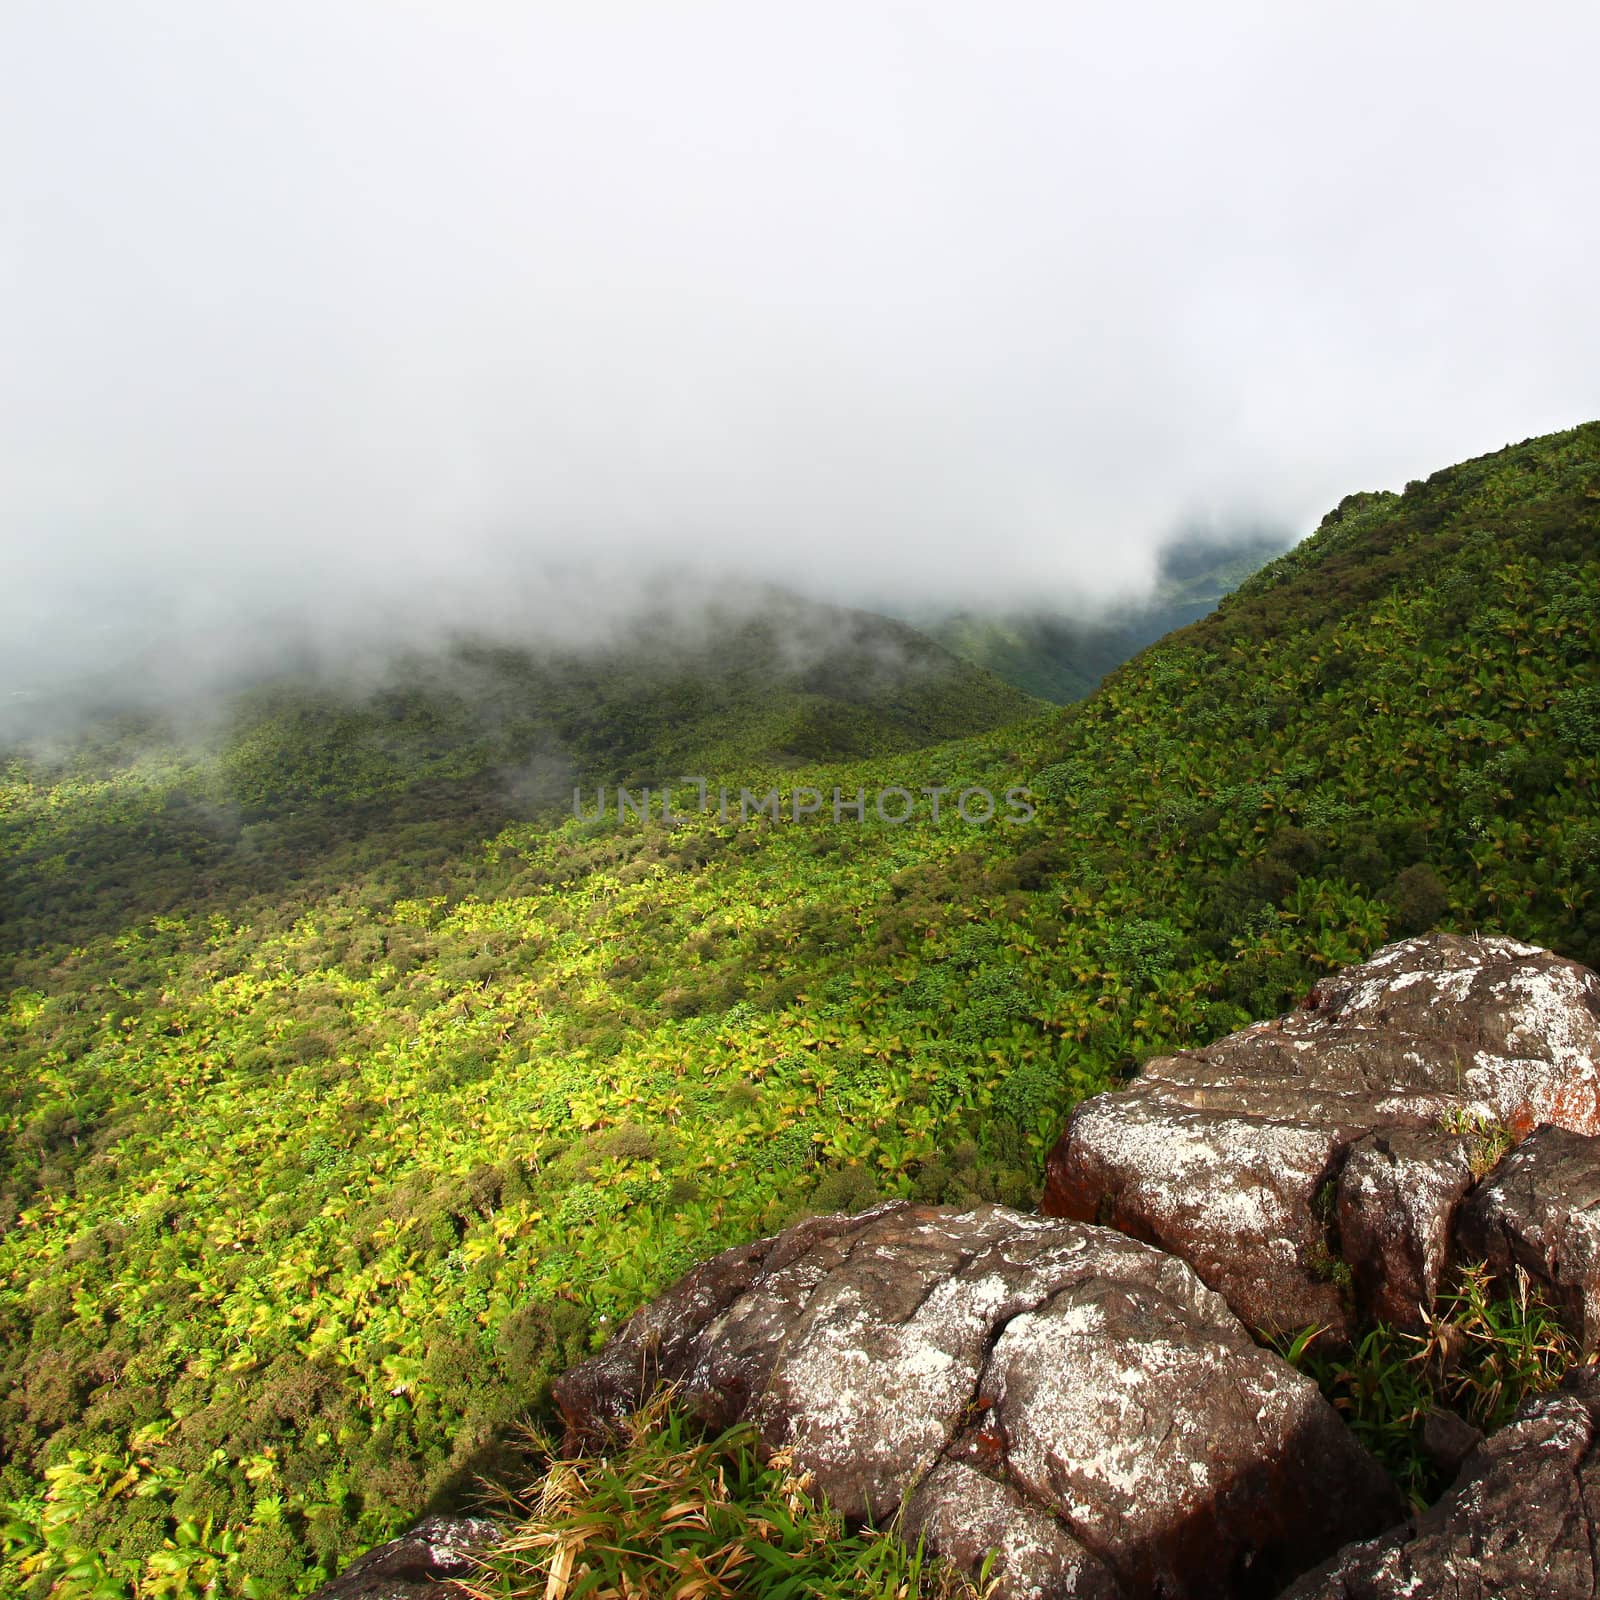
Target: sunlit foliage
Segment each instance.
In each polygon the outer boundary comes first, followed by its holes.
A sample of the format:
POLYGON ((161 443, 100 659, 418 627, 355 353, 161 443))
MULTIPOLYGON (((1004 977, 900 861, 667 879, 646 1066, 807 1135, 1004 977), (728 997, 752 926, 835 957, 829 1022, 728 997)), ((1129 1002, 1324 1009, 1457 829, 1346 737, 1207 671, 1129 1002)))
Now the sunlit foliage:
POLYGON ((452 787, 457 750, 420 709, 397 716, 417 760, 399 772, 358 733, 266 712, 215 759, 120 740, 45 762, 11 761, 0 794, 13 974, 3 1022, 0 1444, 8 1593, 77 1595, 295 1594, 503 1460, 510 1425, 539 1408, 550 1376, 696 1259, 804 1214, 897 1195, 1028 1204, 1065 1110, 1154 1052, 1201 1043, 1298 999, 1318 974, 1422 928, 1497 929, 1600 962, 1600 427, 1591 426, 1449 470, 1396 496, 1357 496, 1209 618, 1138 657, 1083 706, 926 751, 872 742, 842 765, 803 765, 803 738, 779 760, 739 709, 697 720, 693 767, 651 753, 677 723, 667 711, 594 769, 638 781, 688 770, 755 787, 1032 783, 1039 814, 1028 826, 689 820, 674 828, 531 816, 491 785, 452 787))

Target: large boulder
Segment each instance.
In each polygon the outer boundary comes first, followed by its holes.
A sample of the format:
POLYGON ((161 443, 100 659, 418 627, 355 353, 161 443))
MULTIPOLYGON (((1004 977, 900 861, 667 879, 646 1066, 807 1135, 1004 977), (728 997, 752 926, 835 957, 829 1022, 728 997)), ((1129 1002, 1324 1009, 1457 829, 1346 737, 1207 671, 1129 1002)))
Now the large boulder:
POLYGON ((1049 1214, 1109 1224, 1182 1255, 1254 1330, 1270 1336, 1317 1323, 1339 1337, 1350 1332, 1358 1313, 1416 1327, 1440 1283, 1455 1209, 1467 1188, 1507 1143, 1548 1122, 1583 1134, 1600 1134, 1600 977, 1579 965, 1509 939, 1436 935, 1400 942, 1318 984, 1290 1015, 1253 1025, 1204 1049, 1150 1061, 1131 1086, 1078 1106, 1049 1160, 1043 1209, 1049 1214))
POLYGON ((483 1518, 435 1515, 424 1519, 400 1537, 366 1552, 339 1576, 316 1590, 309 1600, 470 1600, 470 1592, 452 1579, 468 1579, 482 1570, 471 1552, 483 1550, 499 1541, 502 1534, 494 1523, 483 1518))
POLYGON ((623 1326, 604 1351, 558 1379, 555 1392, 575 1448, 604 1437, 662 1381, 678 1385, 680 1400, 713 1426, 752 1422, 766 1448, 787 1449, 832 1504, 853 1521, 890 1522, 971 1568, 996 1549, 1006 1596, 1264 1596, 1348 1539, 1388 1525, 1404 1511, 1393 1486, 1307 1379, 1255 1344, 1224 1303, 1178 1259, 1110 1230, 984 1206, 965 1211, 895 1203, 856 1217, 823 1218, 710 1260, 623 1326))
POLYGON ((1473 1192, 1455 1222, 1459 1252, 1464 1258, 1486 1261, 1499 1277, 1510 1278, 1519 1265, 1535 1278, 1587 1354, 1600 1345, 1600 1139, 1549 1125, 1537 1129, 1473 1192))
POLYGON ((1490 1437, 1468 1459, 1453 1489, 1432 1507, 1376 1540, 1350 1547, 1291 1587, 1282 1600, 1561 1600, 1594 1600, 1600 1585, 1600 1372, 1582 1367, 1558 1391, 1527 1401, 1511 1424, 1490 1437))

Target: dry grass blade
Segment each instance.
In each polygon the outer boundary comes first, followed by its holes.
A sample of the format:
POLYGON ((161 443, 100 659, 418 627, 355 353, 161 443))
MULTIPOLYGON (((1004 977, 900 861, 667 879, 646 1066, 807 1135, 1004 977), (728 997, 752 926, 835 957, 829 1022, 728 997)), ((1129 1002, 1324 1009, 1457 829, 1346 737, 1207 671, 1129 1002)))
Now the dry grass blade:
POLYGON ((462 1587, 479 1600, 759 1600, 980 1600, 983 1591, 888 1533, 850 1532, 836 1513, 810 1496, 811 1482, 782 1451, 766 1458, 749 1429, 705 1439, 663 1396, 633 1419, 617 1449, 607 1455, 551 1462, 540 1481, 507 1498, 521 1519, 501 1544, 481 1555, 481 1571, 462 1587))

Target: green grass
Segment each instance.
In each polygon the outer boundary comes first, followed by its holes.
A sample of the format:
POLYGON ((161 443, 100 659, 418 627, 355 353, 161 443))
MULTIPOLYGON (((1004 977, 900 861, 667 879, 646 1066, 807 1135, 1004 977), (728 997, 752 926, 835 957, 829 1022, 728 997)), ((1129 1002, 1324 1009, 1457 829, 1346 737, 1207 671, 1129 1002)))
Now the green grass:
POLYGON ((1389 1469, 1418 1509, 1434 1501, 1450 1482, 1421 1448, 1422 1423, 1431 1409, 1450 1409, 1487 1434, 1504 1425, 1526 1397, 1554 1388, 1579 1357, 1578 1347, 1520 1269, 1511 1287, 1496 1285, 1485 1268, 1468 1266, 1459 1273, 1456 1287, 1441 1295, 1423 1334, 1411 1335, 1381 1324, 1367 1331, 1354 1350, 1338 1355, 1314 1354, 1314 1328, 1283 1347, 1286 1357, 1315 1379, 1358 1437, 1389 1469))

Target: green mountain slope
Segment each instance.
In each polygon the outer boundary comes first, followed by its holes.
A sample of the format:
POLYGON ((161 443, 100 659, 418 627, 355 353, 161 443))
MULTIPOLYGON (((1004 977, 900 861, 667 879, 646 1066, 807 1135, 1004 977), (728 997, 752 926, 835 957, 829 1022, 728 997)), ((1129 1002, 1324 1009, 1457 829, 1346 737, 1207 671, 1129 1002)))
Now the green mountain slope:
POLYGON ((1284 540, 1263 533, 1226 538, 1193 537, 1171 544, 1162 552, 1156 589, 1149 598, 1090 619, 1028 613, 963 612, 931 619, 918 619, 925 631, 953 652, 1031 694, 1062 705, 1083 698, 1110 672, 1159 638, 1208 614, 1225 595, 1283 550, 1284 540))
POLYGON ((568 807, 576 783, 660 784, 683 774, 899 752, 1016 721, 1039 708, 1031 698, 897 622, 769 591, 577 654, 553 655, 473 643, 397 657, 358 688, 320 677, 279 678, 187 719, 102 713, 74 743, 0 750, 9 779, 0 826, 0 950, 71 943, 143 918, 358 870, 349 853, 370 858, 381 839, 391 859, 464 848, 512 818, 568 807))
MULTIPOLYGON (((141 913, 142 834, 125 832, 126 922, 35 945, 17 960, 6 1016, 0 1415, 9 1593, 204 1593, 292 1594, 496 1461, 507 1424, 539 1405, 547 1378, 691 1261, 795 1216, 888 1194, 1033 1200, 1042 1156, 1066 1109, 1153 1051, 1199 1044, 1292 1001, 1324 970, 1425 926, 1503 931, 1600 962, 1600 425, 1593 424, 1446 470, 1398 495, 1351 496, 1310 539, 1067 711, 927 749, 795 767, 745 744, 707 775, 715 786, 915 791, 912 820, 718 818, 714 809, 676 824, 466 817, 456 832, 407 821, 307 853, 299 874, 257 887, 199 875, 187 903, 141 913), (1036 798, 1032 821, 967 825, 946 800, 935 823, 924 787, 1007 789, 1024 782, 1036 798)), ((71 875, 78 826, 102 821, 87 782, 12 769, 4 793, 6 825, 36 852, 12 881, 42 906, 71 875)), ((135 767, 105 789, 131 816, 163 812, 167 778, 135 767)))

